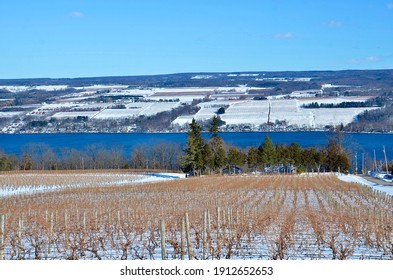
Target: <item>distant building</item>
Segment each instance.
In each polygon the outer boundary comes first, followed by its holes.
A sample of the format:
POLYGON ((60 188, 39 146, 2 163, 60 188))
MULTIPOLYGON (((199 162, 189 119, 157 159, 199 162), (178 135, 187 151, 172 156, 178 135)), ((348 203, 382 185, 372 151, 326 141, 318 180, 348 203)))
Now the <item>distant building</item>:
POLYGON ((223 174, 228 174, 226 175, 235 174, 242 174, 244 172, 242 168, 235 166, 231 166, 224 168, 222 171, 223 174))

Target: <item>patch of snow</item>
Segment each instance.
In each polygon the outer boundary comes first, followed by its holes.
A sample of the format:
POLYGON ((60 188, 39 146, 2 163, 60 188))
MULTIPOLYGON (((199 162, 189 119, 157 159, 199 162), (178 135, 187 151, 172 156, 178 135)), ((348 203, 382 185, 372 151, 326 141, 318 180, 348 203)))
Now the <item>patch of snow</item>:
MULTIPOLYGON (((129 185, 133 185, 141 183, 157 182, 185 178, 185 174, 179 173, 160 173, 138 174, 95 173, 81 174, 66 174, 61 175, 51 174, 33 174, 19 174, 19 178, 25 178, 32 183, 25 183, 26 179, 23 184, 12 184, 6 183, 0 184, 0 197, 5 197, 21 195, 29 195, 46 192, 52 192, 68 188, 95 187, 120 186, 129 185), (61 176, 63 180, 55 184, 49 183, 46 182, 58 176, 61 176), (68 175, 69 179, 66 178, 68 175)), ((4 178, 8 175, 1 175, 4 178)), ((9 176, 16 176, 14 174, 9 176)))
POLYGON ((209 79, 215 76, 211 75, 196 75, 190 78, 193 79, 198 79, 196 80, 203 79, 209 79))
POLYGON ((52 116, 53 118, 62 119, 71 118, 75 118, 79 116, 83 116, 90 117, 95 116, 93 115, 97 113, 93 111, 77 111, 75 112, 61 112, 57 113, 52 116))
POLYGON ((15 111, 13 112, 0 112, 0 118, 11 118, 17 116, 18 116, 24 113, 25 112, 15 111))
POLYGON ((385 186, 375 183, 369 181, 359 176, 351 174, 346 175, 342 174, 338 174, 337 177, 339 179, 345 182, 357 183, 371 188, 388 194, 389 195, 393 196, 393 187, 389 186, 385 186))

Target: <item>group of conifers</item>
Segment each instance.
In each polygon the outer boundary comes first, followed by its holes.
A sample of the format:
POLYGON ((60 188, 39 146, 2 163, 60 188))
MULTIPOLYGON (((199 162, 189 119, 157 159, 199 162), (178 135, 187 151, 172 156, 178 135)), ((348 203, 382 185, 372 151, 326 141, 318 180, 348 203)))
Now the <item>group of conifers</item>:
POLYGON ((236 166, 244 169, 250 171, 270 172, 279 171, 280 167, 293 167, 291 168, 284 168, 280 169, 299 172, 347 172, 350 167, 350 160, 340 141, 340 137, 331 137, 327 146, 319 148, 314 147, 308 148, 301 148, 299 144, 293 143, 288 146, 280 144, 273 144, 268 134, 266 134, 265 138, 259 147, 250 147, 247 151, 243 151, 235 147, 227 147, 218 132, 220 121, 219 117, 214 117, 209 130, 211 136, 209 140, 205 141, 201 135, 201 129, 197 122, 193 119, 189 129, 186 146, 184 153, 181 157, 181 167, 183 171, 195 175, 217 173, 221 173, 223 168, 236 166))

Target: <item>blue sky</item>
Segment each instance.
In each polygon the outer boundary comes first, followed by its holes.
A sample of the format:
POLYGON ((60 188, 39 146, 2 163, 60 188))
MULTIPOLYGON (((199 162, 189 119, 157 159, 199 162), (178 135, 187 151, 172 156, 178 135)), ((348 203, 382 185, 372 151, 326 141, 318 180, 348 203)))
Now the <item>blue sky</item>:
POLYGON ((241 0, 236 1, 206 0, 154 0, 78 0, 15 0, 0 2, 0 78, 75 77, 158 74, 186 72, 320 70, 363 69, 393 69, 393 0, 326 0, 322 1, 276 0, 241 0))

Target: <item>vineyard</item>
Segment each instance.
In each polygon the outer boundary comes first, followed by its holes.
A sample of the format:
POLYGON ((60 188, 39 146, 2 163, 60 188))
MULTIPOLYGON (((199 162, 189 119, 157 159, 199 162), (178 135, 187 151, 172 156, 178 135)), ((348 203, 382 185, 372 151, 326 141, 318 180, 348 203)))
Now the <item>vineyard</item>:
POLYGON ((138 183, 137 175, 127 173, 113 174, 92 172, 87 174, 66 172, 6 173, 0 174, 0 191, 7 195, 0 195, 0 259, 210 259, 393 259, 393 197, 354 183, 342 182, 332 175, 309 176, 305 175, 221 176, 213 176, 157 182, 138 183), (30 188, 38 190, 29 192, 17 192, 30 188))

